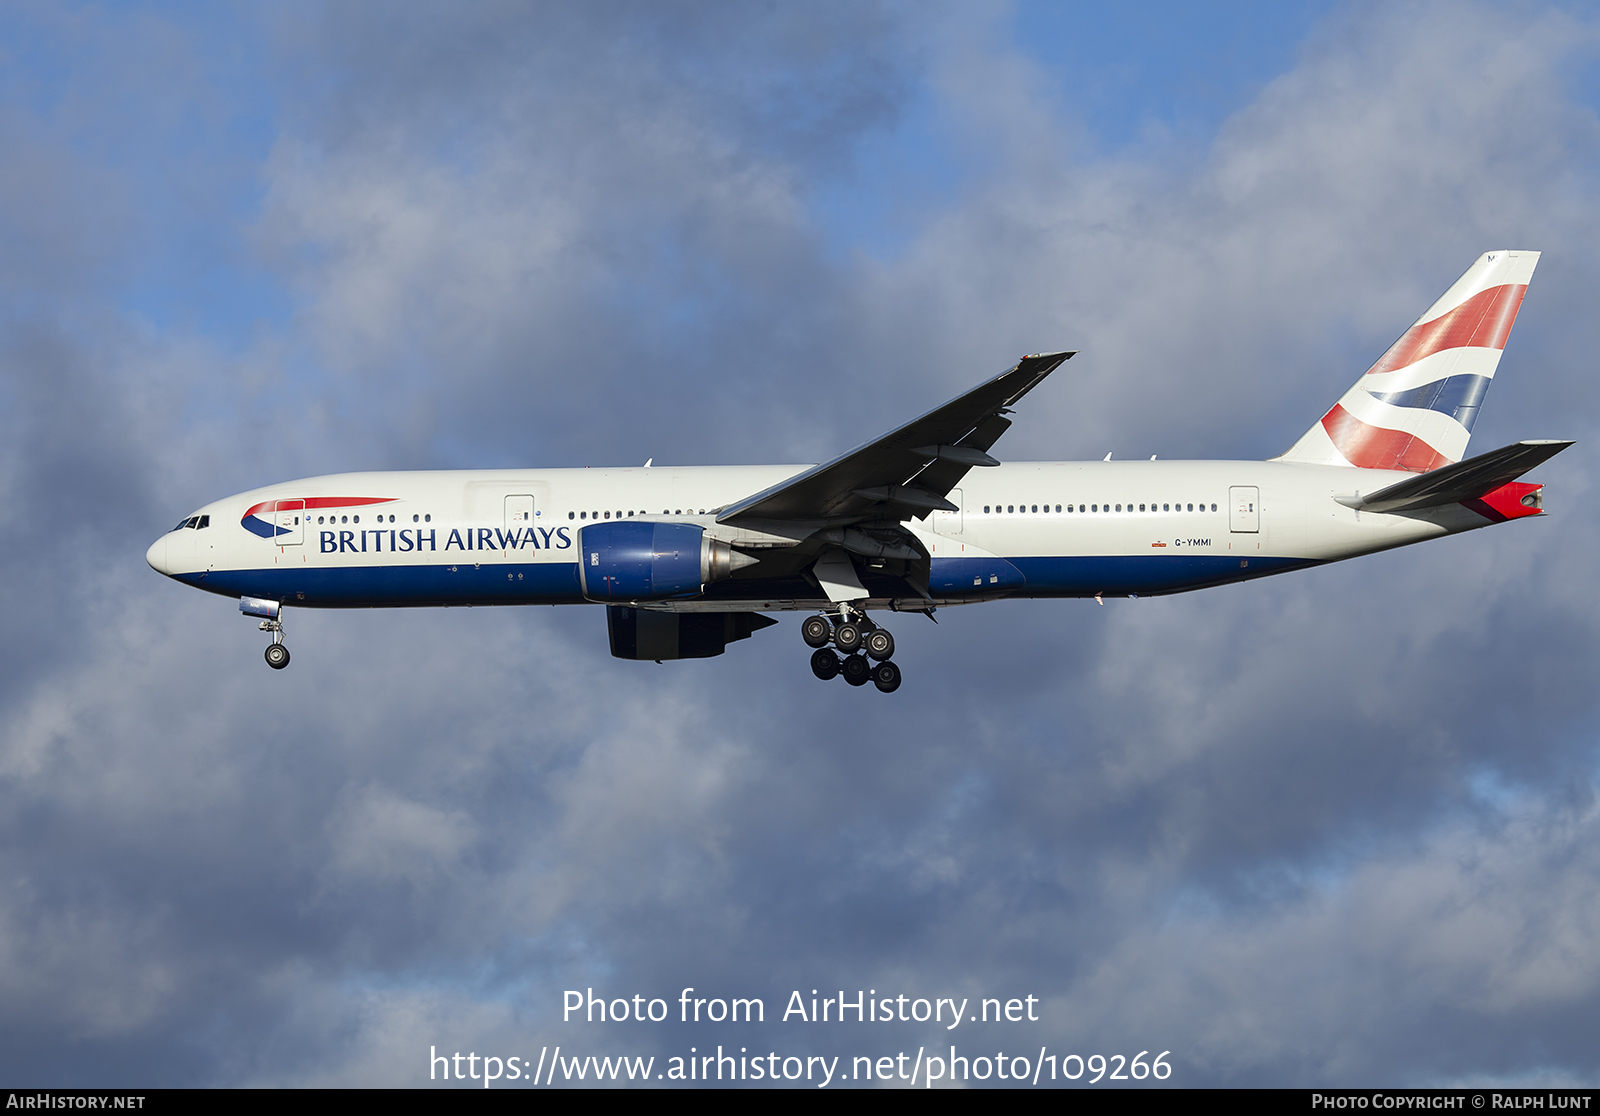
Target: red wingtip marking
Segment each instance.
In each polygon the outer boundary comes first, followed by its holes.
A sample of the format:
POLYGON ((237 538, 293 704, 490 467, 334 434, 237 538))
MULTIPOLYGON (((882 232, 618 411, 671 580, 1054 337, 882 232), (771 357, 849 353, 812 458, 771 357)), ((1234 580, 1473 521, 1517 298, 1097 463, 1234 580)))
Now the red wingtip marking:
POLYGON ((1539 492, 1543 485, 1521 482, 1511 482, 1478 498, 1462 501, 1463 505, 1493 522, 1503 522, 1513 519, 1544 514, 1539 506, 1524 506, 1522 499, 1529 494, 1539 492))

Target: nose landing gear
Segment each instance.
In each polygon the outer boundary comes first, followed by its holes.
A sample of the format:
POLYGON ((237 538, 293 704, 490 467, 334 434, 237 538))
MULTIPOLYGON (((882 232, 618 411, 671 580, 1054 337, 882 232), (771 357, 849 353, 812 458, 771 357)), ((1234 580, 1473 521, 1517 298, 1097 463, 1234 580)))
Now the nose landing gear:
POLYGON ((264 655, 266 662, 272 669, 281 670, 289 664, 290 654, 283 642, 283 628, 280 603, 275 600, 245 597, 240 599, 240 610, 244 615, 262 617, 257 629, 272 634, 273 641, 266 649, 264 655))
POLYGON ((801 625, 802 638, 807 645, 816 649, 811 657, 811 669, 819 680, 828 681, 842 674, 848 684, 856 688, 872 682, 881 693, 892 693, 900 687, 902 676, 899 667, 889 660, 894 652, 895 644, 892 634, 872 622, 862 611, 845 606, 834 620, 825 614, 808 617, 801 625), (828 647, 830 643, 843 653, 843 658, 828 647))

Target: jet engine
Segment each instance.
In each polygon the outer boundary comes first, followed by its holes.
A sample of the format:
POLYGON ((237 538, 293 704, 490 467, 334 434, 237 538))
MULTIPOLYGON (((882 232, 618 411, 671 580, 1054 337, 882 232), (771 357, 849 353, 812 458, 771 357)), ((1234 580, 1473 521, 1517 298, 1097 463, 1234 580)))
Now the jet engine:
POLYGON ((587 526, 580 530, 580 576, 585 597, 594 601, 612 602, 654 600, 697 594, 704 585, 730 577, 733 571, 758 561, 732 550, 727 542, 707 536, 701 526, 679 523, 627 520, 587 526))

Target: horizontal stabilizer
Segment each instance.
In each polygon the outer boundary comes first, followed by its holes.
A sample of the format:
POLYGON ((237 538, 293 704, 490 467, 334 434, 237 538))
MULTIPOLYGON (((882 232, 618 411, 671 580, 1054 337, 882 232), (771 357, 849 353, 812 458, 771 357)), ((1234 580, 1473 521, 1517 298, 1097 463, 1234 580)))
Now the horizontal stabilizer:
POLYGON ((1354 509, 1375 512, 1390 512, 1426 509, 1479 498, 1514 480, 1574 443, 1560 440, 1530 440, 1524 441, 1407 479, 1367 495, 1336 496, 1337 502, 1354 509))

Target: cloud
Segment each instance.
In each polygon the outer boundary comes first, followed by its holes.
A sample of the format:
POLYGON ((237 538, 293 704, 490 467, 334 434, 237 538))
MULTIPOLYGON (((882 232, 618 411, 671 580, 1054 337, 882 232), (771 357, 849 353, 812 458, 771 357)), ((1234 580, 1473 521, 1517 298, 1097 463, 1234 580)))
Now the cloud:
MULTIPOLYGON (((1281 451, 1483 249, 1514 245, 1546 250, 1474 445, 1589 432, 1594 114, 1570 76, 1594 56, 1594 27, 1563 10, 1355 6, 1337 11, 1202 151, 1154 136, 1106 154, 1008 37, 1005 12, 846 5, 767 15, 737 4, 674 14, 620 4, 603 10, 300 8, 241 30, 277 52, 236 78, 174 63, 187 96, 272 109, 271 125, 222 129, 218 156, 203 156, 166 112, 132 113, 152 147, 230 196, 256 194, 248 231, 207 210, 192 243, 224 244, 216 330, 138 311, 151 245, 180 220, 147 201, 103 134, 11 91, 0 125, 17 142, 0 186, 0 231, 21 249, 0 266, 0 515, 10 538, 0 685, 0 1020, 12 1069, 60 1083, 397 1085, 424 1081, 429 1046, 512 1052, 614 1039, 659 1055, 750 1035, 718 1026, 574 1029, 555 1014, 565 988, 674 999, 683 985, 782 1004, 797 987, 1041 997, 1045 1021, 1027 1034, 1065 1049, 1169 1047, 1183 1083, 1416 1082, 1594 1076, 1592 910, 1595 613, 1588 468, 1580 446, 1545 466, 1550 517, 1313 571, 1166 600, 1008 603, 893 621, 908 684, 892 698, 814 682, 789 622, 710 660, 657 665, 610 660, 599 618, 580 608, 289 614, 294 667, 275 675, 232 605, 157 579, 141 562, 152 536, 198 502, 272 480, 344 469, 813 459, 875 434, 1032 349, 1084 349, 1027 402, 1001 449, 1005 457, 1264 456, 1281 451), (894 254, 839 252, 826 203, 905 125, 912 100, 935 106, 935 142, 969 174, 894 254), (237 326, 263 271, 279 314, 237 326)), ((926 1038, 898 1026, 764 1032, 817 1053, 926 1038)), ((152 20, 124 27, 128 53, 211 49, 152 20)), ((120 78, 79 98, 139 97, 120 78)), ((45 53, 79 41, 47 27, 45 53)))

